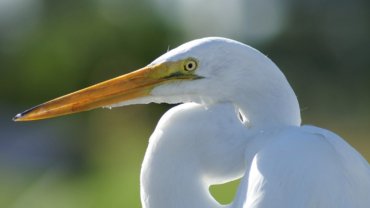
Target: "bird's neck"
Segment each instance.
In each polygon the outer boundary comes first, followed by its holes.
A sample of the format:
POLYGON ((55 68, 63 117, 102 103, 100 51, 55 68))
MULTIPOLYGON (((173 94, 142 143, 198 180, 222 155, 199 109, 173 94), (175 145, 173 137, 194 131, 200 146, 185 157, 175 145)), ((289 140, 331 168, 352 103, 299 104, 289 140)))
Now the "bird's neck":
POLYGON ((248 94, 248 96, 243 96, 243 92, 237 99, 233 101, 247 120, 247 125, 259 129, 270 129, 275 127, 284 126, 299 126, 301 123, 301 118, 299 104, 296 96, 292 89, 288 83, 284 84, 286 85, 276 87, 272 86, 267 90, 263 91, 261 89, 261 93, 257 94, 248 94))
MULTIPOLYGON (((211 208, 226 207, 219 204, 209 193, 209 184, 207 184, 200 170, 199 158, 194 154, 188 151, 191 144, 185 140, 163 137, 161 139, 151 138, 147 149, 141 171, 141 199, 143 208, 163 208, 167 207, 186 208, 211 208)), ((154 134, 160 134, 158 131, 154 134)))
POLYGON ((208 189, 208 185, 202 181, 202 177, 197 168, 197 159, 192 157, 190 154, 182 154, 180 149, 175 150, 171 153, 164 151, 156 150, 159 149, 166 148, 160 144, 152 145, 150 144, 147 150, 145 158, 143 163, 141 175, 141 196, 142 206, 145 208, 162 208, 166 207, 189 208, 189 207, 196 208, 213 208, 222 207, 210 195, 208 189), (175 154, 176 156, 176 160, 172 159, 175 154))

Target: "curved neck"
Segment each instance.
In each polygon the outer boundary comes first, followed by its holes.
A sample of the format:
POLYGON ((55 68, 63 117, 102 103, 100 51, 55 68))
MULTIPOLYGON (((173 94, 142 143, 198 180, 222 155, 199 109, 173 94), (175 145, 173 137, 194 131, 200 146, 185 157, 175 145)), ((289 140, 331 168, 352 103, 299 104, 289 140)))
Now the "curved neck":
MULTIPOLYGON (((211 208, 226 207, 218 204, 209 193, 207 184, 203 181, 202 176, 198 168, 198 162, 196 158, 188 152, 182 152, 180 148, 174 150, 174 147, 169 140, 166 141, 151 141, 146 152, 141 172, 141 199, 143 208, 162 208, 166 207, 187 208, 211 208), (172 151, 163 151, 164 148, 172 148, 172 151), (176 160, 172 159, 175 155, 176 160)), ((181 147, 181 145, 176 145, 177 147, 181 147)))
POLYGON ((300 107, 296 95, 290 86, 287 81, 285 84, 280 85, 276 86, 272 85, 268 86, 267 89, 261 89, 260 93, 256 94, 250 93, 243 95, 243 92, 233 101, 245 118, 246 118, 247 122, 246 122, 249 127, 253 127, 257 129, 270 129, 275 127, 284 126, 299 126, 301 123, 300 107))

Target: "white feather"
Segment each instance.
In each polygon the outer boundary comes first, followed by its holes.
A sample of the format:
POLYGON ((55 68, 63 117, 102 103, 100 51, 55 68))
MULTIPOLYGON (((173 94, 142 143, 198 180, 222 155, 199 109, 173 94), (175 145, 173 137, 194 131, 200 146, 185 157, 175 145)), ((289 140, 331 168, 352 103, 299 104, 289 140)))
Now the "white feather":
POLYGON ((173 82, 156 87, 148 97, 117 104, 116 106, 150 102, 185 103, 168 111, 161 119, 151 137, 142 167, 141 178, 141 197, 144 208, 207 208, 211 207, 258 208, 326 208, 331 207, 342 208, 370 208, 370 170, 368 162, 340 137, 326 130, 308 126, 301 126, 300 108, 296 97, 284 75, 273 62, 260 52, 244 44, 224 38, 204 38, 187 43, 172 50, 155 60, 152 64, 192 57, 199 61, 196 74, 205 78, 196 80, 173 82), (229 205, 221 205, 209 194, 209 186, 234 180, 242 177, 241 183, 233 203, 229 205))

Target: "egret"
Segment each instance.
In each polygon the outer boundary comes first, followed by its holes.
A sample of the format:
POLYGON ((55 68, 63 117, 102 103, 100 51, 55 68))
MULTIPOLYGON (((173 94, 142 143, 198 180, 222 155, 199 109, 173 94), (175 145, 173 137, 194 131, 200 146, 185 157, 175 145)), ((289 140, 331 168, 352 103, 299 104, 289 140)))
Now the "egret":
POLYGON ((272 208, 370 208, 370 167, 367 161, 352 147, 336 134, 321 128, 301 124, 300 108, 295 94, 286 78, 276 65, 267 57, 257 50, 240 42, 224 38, 208 37, 188 42, 164 54, 145 67, 138 70, 55 99, 16 115, 14 121, 25 121, 43 119, 93 109, 99 107, 114 107, 134 104, 161 103, 181 103, 164 114, 150 138, 142 166, 140 181, 142 206, 146 208, 272 208), (233 202, 227 205, 221 205, 210 195, 209 186, 215 184, 222 184, 240 178, 242 178, 233 202))

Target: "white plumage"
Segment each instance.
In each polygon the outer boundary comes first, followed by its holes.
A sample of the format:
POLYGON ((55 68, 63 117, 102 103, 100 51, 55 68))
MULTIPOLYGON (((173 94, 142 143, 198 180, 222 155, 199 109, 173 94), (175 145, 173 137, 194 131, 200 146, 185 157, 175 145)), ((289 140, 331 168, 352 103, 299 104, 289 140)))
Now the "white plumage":
POLYGON ((206 38, 187 43, 158 58, 154 63, 178 60, 187 57, 195 57, 199 62, 199 67, 196 73, 206 78, 189 82, 172 83, 154 88, 152 101, 172 103, 181 102, 195 102, 180 105, 170 110, 163 116, 151 137, 142 168, 141 179, 141 196, 143 206, 148 208, 171 207, 190 207, 194 208, 215 207, 273 208, 352 207, 365 208, 370 206, 370 170, 367 161, 340 137, 326 130, 310 126, 300 126, 300 117, 299 106, 294 93, 280 70, 265 56, 256 50, 237 42, 221 38, 206 38), (233 204, 226 206, 219 205, 209 193, 209 185, 220 184, 243 177, 233 204), (247 120, 243 123, 239 117, 239 112, 247 120))
POLYGON ((149 65, 139 70, 56 99, 43 104, 17 115, 15 120, 23 121, 47 118, 91 109, 102 106, 118 106, 153 102, 162 103, 184 103, 169 110, 161 119, 151 137, 142 167, 141 176, 141 200, 144 208, 337 208, 370 208, 370 170, 368 162, 355 150, 340 137, 329 131, 311 126, 301 126, 300 108, 296 96, 284 75, 272 61, 256 50, 239 42, 223 38, 204 38, 189 42, 164 54, 149 65), (239 188, 233 202, 228 205, 221 205, 209 194, 209 185, 220 184, 237 179, 242 178, 239 188))

